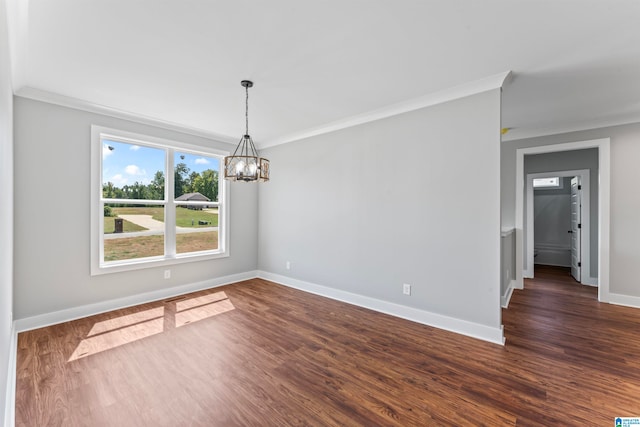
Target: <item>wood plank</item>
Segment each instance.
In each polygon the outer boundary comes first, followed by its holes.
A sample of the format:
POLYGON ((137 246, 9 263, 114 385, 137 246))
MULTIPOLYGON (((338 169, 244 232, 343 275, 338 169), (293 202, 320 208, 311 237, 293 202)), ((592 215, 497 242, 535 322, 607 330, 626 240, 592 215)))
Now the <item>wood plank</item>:
POLYGON ((597 289, 577 284, 565 268, 536 267, 536 279, 526 280, 525 289, 514 291, 509 308, 502 311, 507 343, 502 347, 256 279, 90 317, 19 334, 17 362, 16 426, 244 426, 471 425, 505 426, 548 425, 611 425, 615 416, 640 416, 640 310, 598 303, 597 289))

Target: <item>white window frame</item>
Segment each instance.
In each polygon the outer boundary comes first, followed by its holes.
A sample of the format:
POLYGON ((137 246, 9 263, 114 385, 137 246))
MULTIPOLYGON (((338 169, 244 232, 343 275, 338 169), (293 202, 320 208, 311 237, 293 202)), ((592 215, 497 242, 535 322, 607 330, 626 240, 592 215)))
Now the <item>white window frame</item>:
MULTIPOLYGON (((91 275, 97 275, 157 267, 221 258, 229 256, 229 181, 222 179, 223 158, 220 159, 218 202, 207 202, 208 205, 218 204, 218 233, 219 247, 215 250, 180 254, 176 254, 175 206, 179 205, 192 204, 203 204, 198 202, 176 201, 172 190, 174 185, 174 155, 176 151, 218 157, 228 155, 228 151, 221 150, 145 135, 100 126, 91 125, 91 275), (166 150, 165 165, 165 201, 144 200, 145 204, 165 205, 165 255, 138 259, 104 262, 104 217, 102 183, 102 138, 112 139, 116 141, 166 150)), ((122 203, 133 203, 133 200, 125 199, 122 203)))

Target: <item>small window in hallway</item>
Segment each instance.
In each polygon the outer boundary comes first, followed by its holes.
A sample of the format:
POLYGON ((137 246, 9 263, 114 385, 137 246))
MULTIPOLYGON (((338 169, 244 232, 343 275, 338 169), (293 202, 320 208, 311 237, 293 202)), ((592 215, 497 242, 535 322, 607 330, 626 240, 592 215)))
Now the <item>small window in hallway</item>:
POLYGON ((547 177, 545 178, 537 178, 533 179, 533 187, 536 189, 557 189, 562 188, 562 180, 558 177, 547 177))

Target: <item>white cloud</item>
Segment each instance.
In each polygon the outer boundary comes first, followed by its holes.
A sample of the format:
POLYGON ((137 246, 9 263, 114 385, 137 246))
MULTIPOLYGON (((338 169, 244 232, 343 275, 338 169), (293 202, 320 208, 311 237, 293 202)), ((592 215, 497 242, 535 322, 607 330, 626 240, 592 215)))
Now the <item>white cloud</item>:
POLYGON ((133 151, 136 151, 140 149, 140 147, 136 145, 131 145, 129 149, 133 151))
POLYGON ((117 174, 113 176, 112 176, 110 180, 109 181, 113 183, 115 187, 121 187, 127 184, 128 180, 121 174, 117 174))
POLYGON ((109 148, 111 147, 107 144, 103 144, 102 150, 102 154, 103 160, 112 154, 113 154, 113 147, 109 148))
POLYGON ((146 175, 146 171, 141 169, 136 165, 130 165, 126 166, 125 171, 127 174, 137 176, 146 175))
POLYGON ((202 157, 195 160, 195 164, 200 165, 205 165, 210 163, 209 159, 203 158, 202 157))

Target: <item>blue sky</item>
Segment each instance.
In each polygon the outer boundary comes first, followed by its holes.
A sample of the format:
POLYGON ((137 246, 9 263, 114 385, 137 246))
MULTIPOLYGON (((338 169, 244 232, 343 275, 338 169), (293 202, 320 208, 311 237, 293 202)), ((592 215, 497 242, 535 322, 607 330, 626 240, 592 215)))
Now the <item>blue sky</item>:
MULTIPOLYGON (((133 185, 136 181, 145 185, 150 183, 157 170, 164 170, 165 150, 119 142, 104 139, 102 151, 103 165, 103 183, 111 182, 117 187, 121 188, 125 185, 133 185)), ((219 161, 215 158, 181 152, 175 152, 174 164, 181 162, 186 164, 190 171, 199 173, 207 169, 219 170, 219 161)))

